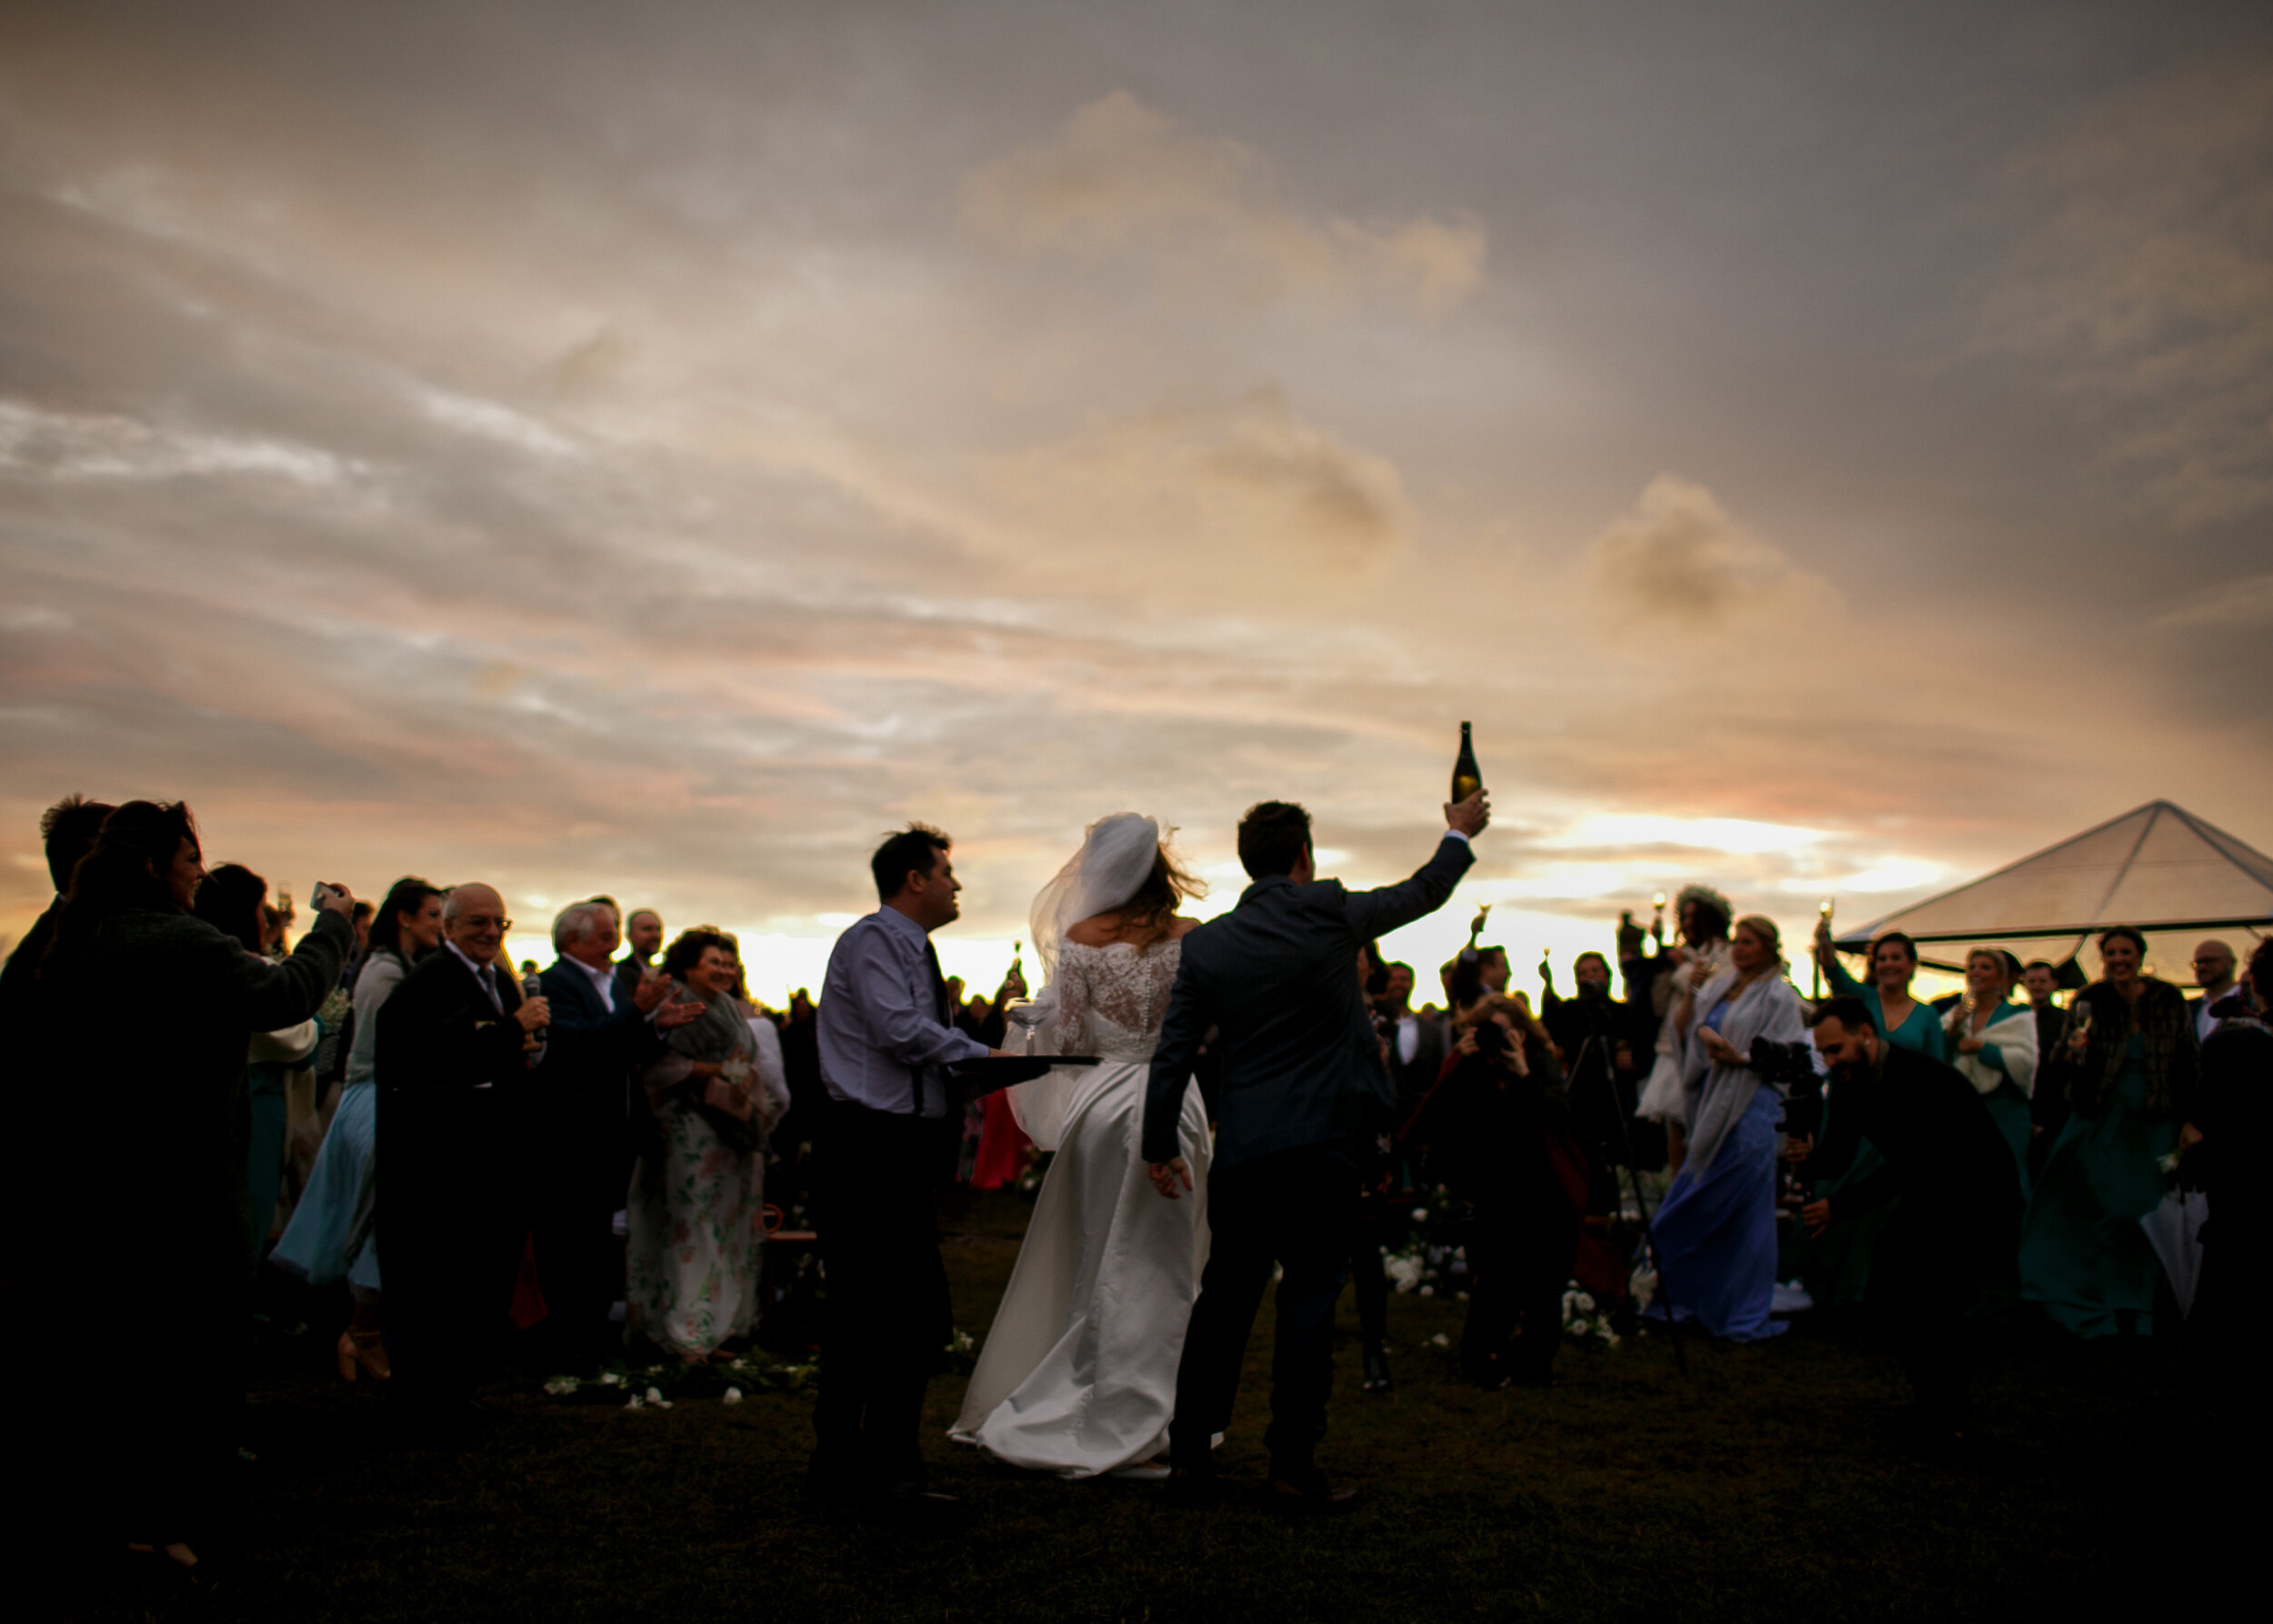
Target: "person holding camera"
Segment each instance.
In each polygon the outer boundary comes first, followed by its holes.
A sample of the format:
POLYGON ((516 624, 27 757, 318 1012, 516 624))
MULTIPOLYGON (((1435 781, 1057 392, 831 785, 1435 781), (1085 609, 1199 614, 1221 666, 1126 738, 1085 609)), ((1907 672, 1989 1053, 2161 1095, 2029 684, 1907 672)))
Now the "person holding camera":
POLYGON ((1651 1306, 1651 1315, 1697 1320, 1714 1335, 1742 1341, 1781 1334, 1786 1326, 1771 1318, 1777 1253, 1775 1203, 1778 1127, 1784 1102, 1780 1087, 1764 1080, 1752 1060, 1755 1042, 1797 1043, 1806 1032, 1797 995, 1786 977, 1777 927, 1765 917, 1749 915, 1737 922, 1727 967, 1704 983, 1688 1004, 1694 1018, 1686 1036, 1682 1072, 1687 1154, 1649 1228, 1659 1265, 1659 1302, 1651 1306))
POLYGON ((185 805, 134 801, 110 813, 92 850, 77 866, 36 977, 37 1019, 53 1031, 99 1035, 111 1063, 101 1092, 86 1091, 72 1143, 104 1136, 104 1196, 75 1212, 74 1256, 103 1259, 105 1300, 133 1305, 137 1321, 162 1335, 162 1379, 147 1337, 97 1334, 75 1343, 87 1391, 102 1395, 66 1449, 24 1463, 80 1477, 109 1531, 145 1555, 191 1569, 228 1500, 242 1398, 252 1250, 246 1197, 248 1036, 306 1021, 336 984, 350 945, 352 897, 343 889, 321 888, 313 926, 282 961, 263 957, 189 911, 205 870, 197 828, 185 805))
POLYGON ((1471 1297, 1459 1351, 1463 1379, 1480 1387, 1552 1385, 1552 1363, 1562 1337, 1560 1300, 1578 1248, 1585 1189, 1580 1158, 1569 1142, 1564 1078, 1547 1032, 1518 998, 1491 996, 1467 1011, 1443 1075, 1406 1128, 1406 1141, 1427 1149, 1427 1176, 1470 1205, 1473 1216, 1466 1246, 1471 1297), (1575 1188, 1565 1178, 1566 1170, 1581 1174, 1575 1188))
POLYGON ((1975 1084, 1943 1062, 1887 1040, 1859 997, 1836 997, 1818 1005, 1813 1041, 1828 1066, 1825 1138, 1820 1148, 1796 1138, 1787 1153, 1797 1158, 1816 1151, 1837 1166, 1852 1159, 1853 1145, 1867 1138, 1882 1158, 1874 1171, 1803 1206, 1799 1218, 1812 1234, 1901 1198, 1878 1239, 1866 1301, 1891 1340, 1913 1390, 1912 1418, 1931 1442, 1961 1439, 1967 1421, 1969 1380, 1964 1318, 1987 1273, 2008 1250, 2020 1200, 2018 1177, 2009 1147, 1975 1084))

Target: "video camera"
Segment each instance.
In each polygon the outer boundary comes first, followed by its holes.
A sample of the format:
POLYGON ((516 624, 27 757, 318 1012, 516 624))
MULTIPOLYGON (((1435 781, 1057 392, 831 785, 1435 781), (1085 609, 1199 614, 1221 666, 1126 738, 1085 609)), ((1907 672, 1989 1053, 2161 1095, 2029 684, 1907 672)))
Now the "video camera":
POLYGON ((1816 1069, 1816 1049, 1807 1042, 1778 1042, 1757 1037, 1750 1045, 1749 1066, 1765 1081, 1777 1086, 1786 1095, 1785 1118, 1778 1128, 1789 1138, 1814 1139, 1819 1133, 1823 1114, 1823 1078, 1816 1069))

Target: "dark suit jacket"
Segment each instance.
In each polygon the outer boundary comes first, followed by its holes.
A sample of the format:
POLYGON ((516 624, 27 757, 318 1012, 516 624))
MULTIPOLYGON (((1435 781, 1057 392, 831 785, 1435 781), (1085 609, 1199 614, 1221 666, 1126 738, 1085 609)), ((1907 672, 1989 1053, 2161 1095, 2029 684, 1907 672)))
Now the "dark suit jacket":
POLYGON ((1214 1163, 1226 1168, 1274 1152, 1315 1145, 1357 1142, 1391 1126, 1395 1103, 1377 1051, 1352 1040, 1354 1031, 1371 1032, 1357 967, 1362 945, 1442 907, 1474 859, 1467 842, 1447 835, 1426 867, 1399 885, 1353 894, 1331 879, 1297 886, 1285 877, 1270 877, 1250 885, 1232 912, 1200 925, 1183 937, 1181 963, 1148 1081, 1142 1151, 1148 1161, 1166 1162, 1178 1156, 1177 1125, 1196 1054, 1213 1026, 1224 1068, 1214 1163))
POLYGON ((470 1090, 487 1085, 502 1094, 526 1100, 530 1086, 522 1028, 513 1018, 524 997, 512 966, 502 962, 493 967, 503 1012, 491 1003, 473 971, 446 947, 424 957, 381 1007, 376 1021, 374 1080, 382 1094, 396 1091, 434 1094, 470 1090))
POLYGON ((1397 1094, 1396 1120, 1400 1124, 1408 1119, 1438 1079, 1449 1048, 1447 1019, 1441 1015, 1431 1017, 1416 1014, 1415 1055, 1409 1063, 1400 1060, 1397 1028, 1393 1022, 1384 1034, 1389 1046, 1388 1067, 1397 1094))
POLYGON ((614 976, 616 1004, 611 1012, 582 967, 563 957, 541 972, 539 981, 550 1011, 545 1060, 534 1074, 541 1164, 566 1176, 573 1169, 606 1170, 608 1164, 622 1162, 628 1150, 632 1081, 636 1070, 660 1054, 664 1042, 652 1023, 634 1004, 626 979, 614 976))
MULTIPOLYGON (((1903 1195, 1909 1203, 1954 1204, 1978 1214, 1984 1226, 2016 1216, 2021 1200, 2012 1152, 1972 1084, 1953 1068, 1914 1050, 1886 1045, 1877 1074, 1833 1079, 1829 1087, 1827 1113, 1836 1138, 1867 1138, 1886 1158, 1883 1167, 1830 1198, 1836 1217, 1849 1218, 1903 1195)), ((1837 1168, 1852 1161, 1854 1147, 1834 1147, 1827 1137, 1825 1166, 1837 1168)))

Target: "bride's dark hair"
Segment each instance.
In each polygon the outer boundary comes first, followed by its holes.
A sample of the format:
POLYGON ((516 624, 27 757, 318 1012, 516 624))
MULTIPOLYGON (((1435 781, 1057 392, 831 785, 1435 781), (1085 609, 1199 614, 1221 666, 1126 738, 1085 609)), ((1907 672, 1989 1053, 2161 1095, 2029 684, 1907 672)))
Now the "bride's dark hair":
POLYGON ((1164 846, 1156 852, 1153 867, 1143 885, 1119 909, 1123 924, 1158 927, 1186 899, 1206 896, 1207 883, 1184 869, 1164 846))

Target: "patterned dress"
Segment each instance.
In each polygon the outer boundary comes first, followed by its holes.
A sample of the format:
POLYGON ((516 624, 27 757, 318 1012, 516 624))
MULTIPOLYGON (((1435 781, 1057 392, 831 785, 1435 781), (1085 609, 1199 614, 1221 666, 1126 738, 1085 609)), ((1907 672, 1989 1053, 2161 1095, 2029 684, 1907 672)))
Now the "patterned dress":
MULTIPOLYGON (((636 1163, 627 1206, 627 1310, 632 1328, 672 1353, 698 1358, 754 1329, 759 1317, 763 1126, 757 1112, 742 1124, 701 1103, 705 1083, 690 1074, 694 1062, 756 1062, 749 1027, 732 997, 711 999, 703 1018, 673 1034, 671 1051, 649 1068, 643 1080, 657 1133, 636 1163)), ((681 1000, 697 996, 682 987, 673 997, 681 1000)))

